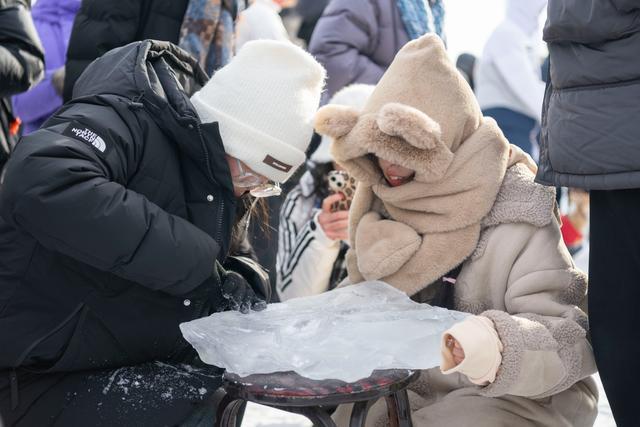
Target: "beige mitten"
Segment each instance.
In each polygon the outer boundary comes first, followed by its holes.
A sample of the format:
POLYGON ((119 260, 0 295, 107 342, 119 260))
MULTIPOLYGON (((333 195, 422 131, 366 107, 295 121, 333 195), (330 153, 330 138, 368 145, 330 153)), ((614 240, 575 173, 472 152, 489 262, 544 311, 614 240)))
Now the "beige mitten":
POLYGON ((355 236, 357 261, 358 268, 365 279, 370 280, 377 280, 390 275, 398 271, 415 253, 419 249, 422 238, 412 228, 405 224, 390 220, 382 219, 377 212, 369 212, 363 216, 357 227, 355 236))
POLYGON ((482 316, 470 316, 461 322, 454 325, 443 334, 441 348, 442 361, 440 368, 445 375, 459 372, 467 376, 472 383, 479 385, 486 385, 494 381, 502 361, 503 345, 496 331, 493 323, 489 318, 482 316), (462 348, 465 354, 465 358, 459 365, 455 364, 451 350, 446 343, 448 336, 455 338, 462 348))

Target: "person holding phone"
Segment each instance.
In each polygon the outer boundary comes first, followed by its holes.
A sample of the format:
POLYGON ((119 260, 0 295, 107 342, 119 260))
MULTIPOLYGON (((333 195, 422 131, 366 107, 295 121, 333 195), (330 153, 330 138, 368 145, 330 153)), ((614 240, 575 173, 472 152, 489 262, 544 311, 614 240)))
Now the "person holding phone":
MULTIPOLYGON (((344 197, 341 193, 332 193, 329 187, 328 174, 337 168, 330 152, 331 138, 324 137, 308 163, 309 170, 303 175, 299 183, 288 195, 280 211, 280 220, 277 261, 277 284, 276 289, 281 300, 318 294, 334 288, 346 275, 344 257, 348 248, 348 211, 335 208, 342 204, 344 197)), ((362 108, 375 87, 371 85, 355 84, 340 90, 329 103, 362 108)))

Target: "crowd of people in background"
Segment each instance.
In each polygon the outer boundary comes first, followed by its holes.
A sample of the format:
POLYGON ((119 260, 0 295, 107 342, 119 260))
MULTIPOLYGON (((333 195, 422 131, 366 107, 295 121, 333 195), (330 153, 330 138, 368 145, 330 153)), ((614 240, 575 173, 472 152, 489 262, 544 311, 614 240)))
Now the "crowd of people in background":
MULTIPOLYGON (((2 333, 0 367, 0 416, 11 425, 47 425, 53 419, 72 420, 103 397, 79 391, 112 376, 114 367, 129 367, 133 375, 157 378, 186 363, 198 372, 185 372, 185 386, 215 390, 218 372, 200 362, 178 337, 177 323, 226 309, 261 310, 267 302, 314 295, 362 280, 385 279, 417 300, 476 314, 466 326, 450 332, 443 343, 444 375, 463 375, 455 386, 434 374, 444 396, 463 386, 484 386, 490 404, 470 402, 489 422, 518 424, 535 411, 540 425, 593 425, 597 393, 588 379, 592 372, 590 344, 618 426, 633 426, 637 421, 632 392, 640 376, 633 362, 638 345, 628 339, 640 323, 635 304, 640 254, 635 213, 640 207, 639 93, 640 6, 631 0, 505 0, 504 17, 491 34, 479 56, 461 54, 452 66, 445 53, 447 37, 445 0, 0 0, 0 305, 0 326, 16 334, 2 333), (482 214, 478 218, 458 200, 424 225, 407 211, 461 194, 482 214), (493 343, 483 366, 456 360, 461 349, 471 358, 475 335, 493 343), (548 375, 538 382, 498 368, 505 359, 522 371, 544 366, 548 375), (433 159, 466 166, 435 178, 420 168, 433 159), (476 132, 486 132, 479 147, 495 144, 495 152, 474 170, 481 148, 469 155, 476 132), (582 302, 587 280, 571 260, 590 255, 588 307, 582 302), (457 186, 466 179, 487 184, 481 195, 457 186), (487 279, 487 289, 465 289, 470 274, 487 279), (572 417, 559 408, 580 399, 585 407, 572 417), (405 253, 401 266, 388 267, 389 250, 405 253), (423 259, 436 259, 446 269, 429 275, 423 259), (446 231, 451 252, 440 258, 437 243, 446 231), (75 410, 59 402, 68 392, 79 393, 75 410), (350 137, 353 144, 368 141, 357 156, 343 146, 350 137), (413 158, 390 142, 394 137, 408 142, 413 158), (514 328, 521 328, 532 343, 515 343, 514 328), (507 191, 502 186, 521 186, 529 201, 507 191), (440 135, 431 142, 412 141, 413 136, 440 135), (83 281, 100 290, 95 296, 82 289, 83 281), (171 368, 148 363, 164 357, 171 368), (124 231, 127 235, 114 244, 111 237, 124 231), (522 316, 515 324, 504 312, 522 316), (548 50, 538 50, 541 34, 548 50), (432 55, 423 65, 416 56, 432 55), (445 283, 457 283, 456 295, 445 283), (131 328, 144 315, 146 324, 131 328), (78 335, 88 340, 81 350, 78 335), (383 249, 375 242, 391 240, 383 249), (407 224, 421 232, 409 234, 407 224)), ((412 399, 415 419, 430 425, 463 414, 429 394, 418 392, 412 399)), ((154 410, 149 422, 207 416, 207 395, 184 393, 171 411, 154 410)))

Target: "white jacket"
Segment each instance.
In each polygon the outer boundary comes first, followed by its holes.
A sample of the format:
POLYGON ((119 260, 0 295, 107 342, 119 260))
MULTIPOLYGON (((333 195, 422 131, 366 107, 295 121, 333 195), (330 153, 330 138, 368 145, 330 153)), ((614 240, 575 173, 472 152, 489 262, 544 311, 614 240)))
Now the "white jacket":
POLYGON ((289 193, 280 210, 280 218, 277 263, 277 284, 276 288, 281 301, 297 297, 320 294, 330 289, 330 281, 336 261, 340 253, 340 242, 329 239, 317 222, 317 216, 320 212, 319 206, 321 202, 314 192, 314 183, 311 175, 308 171, 301 179, 300 183, 289 193))
POLYGON ((242 12, 236 25, 236 50, 239 50, 246 42, 254 40, 262 39, 286 41, 290 40, 279 13, 282 8, 272 0, 256 0, 252 5, 242 12))
POLYGON ((509 0, 506 18, 494 31, 487 42, 475 71, 476 93, 480 107, 484 110, 490 108, 506 108, 523 114, 540 122, 545 85, 541 77, 541 64, 533 48, 533 35, 538 31, 538 19, 546 0, 509 0))

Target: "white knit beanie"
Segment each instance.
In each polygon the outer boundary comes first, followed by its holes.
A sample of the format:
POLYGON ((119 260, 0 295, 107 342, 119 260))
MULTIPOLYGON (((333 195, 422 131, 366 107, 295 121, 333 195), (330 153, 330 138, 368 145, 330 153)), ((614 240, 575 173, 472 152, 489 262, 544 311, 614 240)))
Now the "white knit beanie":
POLYGON ((318 107, 326 71, 312 56, 292 43, 267 40, 257 40, 246 43, 228 65, 218 70, 202 89, 192 96, 191 100, 203 123, 219 122, 220 133, 226 153, 241 160, 256 172, 275 182, 285 182, 305 160, 305 155, 313 130, 313 117, 318 107))
MULTIPOLYGON (((352 84, 335 93, 328 103, 352 107, 360 111, 365 105, 369 97, 375 88, 375 85, 361 84, 352 84)), ((311 156, 310 159, 317 164, 333 162, 333 158, 330 152, 330 147, 333 140, 329 136, 324 135, 318 147, 311 156)))

